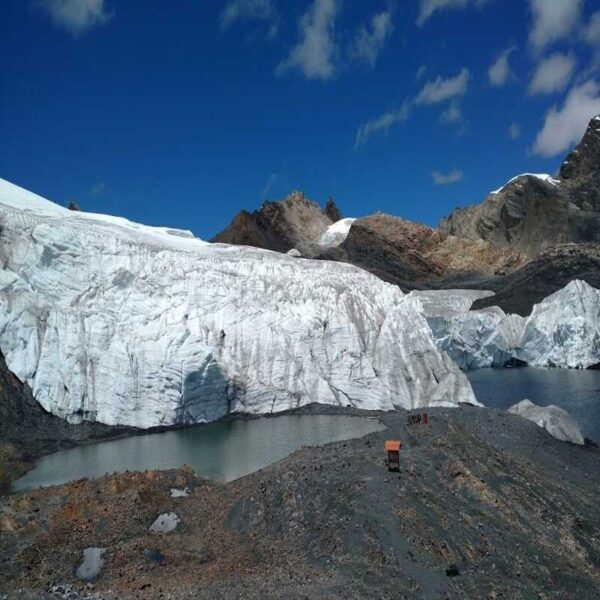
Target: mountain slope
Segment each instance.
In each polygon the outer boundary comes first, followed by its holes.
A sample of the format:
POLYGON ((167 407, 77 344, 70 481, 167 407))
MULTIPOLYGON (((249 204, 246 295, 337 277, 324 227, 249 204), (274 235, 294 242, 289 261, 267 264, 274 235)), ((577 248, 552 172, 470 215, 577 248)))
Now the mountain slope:
POLYGON ((580 144, 564 161, 557 179, 544 175, 525 174, 514 178, 499 190, 491 193, 482 204, 456 210, 440 223, 440 232, 470 239, 480 239, 488 241, 497 248, 510 247, 534 258, 553 245, 567 243, 600 242, 600 117, 595 117, 590 123, 580 144))
POLYGON ((211 421, 233 412, 262 414, 299 407, 313 402, 383 409, 475 401, 468 381, 448 357, 438 351, 426 323, 398 289, 353 266, 320 261, 302 260, 255 248, 205 243, 185 231, 148 227, 114 217, 69 211, 0 179, 0 311, 0 347, 12 372, 31 386, 35 397, 45 409, 73 423, 88 421, 143 427, 211 421))
MULTIPOLYGON (((333 248, 303 247, 301 255, 354 264, 407 291, 414 289, 448 289, 457 288, 488 289, 498 291, 497 298, 481 300, 475 306, 482 307, 497 304, 506 311, 527 315, 535 303, 563 287, 574 278, 583 279, 596 286, 600 278, 595 244, 600 244, 600 116, 591 121, 581 142, 566 158, 556 178, 546 175, 524 174, 511 179, 506 185, 490 194, 481 204, 457 209, 435 229, 389 215, 377 214, 355 220, 343 241, 333 248)), ((274 226, 262 220, 261 244, 248 240, 255 237, 254 230, 239 215, 229 228, 226 239, 232 243, 247 243, 286 252, 293 243, 280 244, 272 241, 274 226)), ((296 200, 289 198, 282 202, 269 204, 272 211, 278 205, 287 206, 296 200)))
POLYGON ((242 211, 235 216, 231 224, 223 231, 210 240, 211 242, 253 246, 285 253, 294 248, 305 254, 310 253, 313 246, 317 244, 323 235, 341 214, 331 199, 323 212, 318 204, 309 200, 301 192, 293 192, 290 196, 279 202, 264 202, 260 209, 252 212, 242 211))
POLYGON ((336 249, 320 253, 319 257, 338 260, 360 266, 386 281, 398 284, 404 291, 430 286, 435 282, 448 277, 464 278, 487 277, 512 270, 526 262, 524 256, 510 249, 497 250, 486 241, 465 239, 446 235, 429 227, 385 214, 378 214, 356 220, 352 225, 346 238, 336 249))
POLYGON ((533 306, 551 294, 564 287, 571 281, 575 279, 583 280, 596 288, 600 288, 600 244, 567 244, 551 247, 521 268, 504 276, 479 282, 480 288, 495 291, 495 296, 477 300, 472 307, 478 309, 497 305, 506 312, 526 316, 530 314, 533 306))

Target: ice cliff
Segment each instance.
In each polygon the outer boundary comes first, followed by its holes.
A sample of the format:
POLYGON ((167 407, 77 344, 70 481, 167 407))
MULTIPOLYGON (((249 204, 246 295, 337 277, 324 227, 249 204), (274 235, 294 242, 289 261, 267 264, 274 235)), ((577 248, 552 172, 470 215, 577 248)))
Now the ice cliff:
POLYGON ((438 350, 423 316, 399 289, 354 266, 323 261, 301 260, 256 248, 205 243, 186 231, 142 226, 116 217, 69 211, 0 179, 0 348, 11 371, 31 386, 36 399, 47 410, 73 423, 87 420, 141 427, 211 421, 232 412, 271 413, 315 402, 374 409, 476 402, 468 381, 447 355, 438 350))
POLYGON ((464 369, 487 367, 499 367, 519 361, 539 367, 587 368, 600 362, 600 291, 583 281, 574 280, 562 289, 535 305, 530 316, 526 318, 512 314, 507 314, 498 307, 470 310, 472 304, 477 298, 489 296, 491 292, 482 292, 470 290, 453 290, 413 292, 409 295, 420 305, 439 347, 444 350, 464 369))

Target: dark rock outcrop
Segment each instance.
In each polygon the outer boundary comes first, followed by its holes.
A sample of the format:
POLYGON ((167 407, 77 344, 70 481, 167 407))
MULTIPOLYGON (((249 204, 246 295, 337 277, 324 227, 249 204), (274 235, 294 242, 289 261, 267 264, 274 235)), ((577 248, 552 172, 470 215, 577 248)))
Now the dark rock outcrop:
POLYGON ((495 296, 478 300, 473 304, 473 310, 491 306, 498 306, 508 313, 514 313, 526 316, 530 314, 534 304, 538 303, 546 297, 562 288, 575 279, 581 279, 596 288, 600 288, 600 244, 566 244, 551 248, 518 270, 503 277, 480 282, 477 287, 481 289, 490 289, 496 292, 495 296))
POLYGON ((334 200, 330 196, 327 200, 324 211, 324 214, 334 223, 342 219, 343 215, 341 211, 337 206, 334 200))
POLYGON ((553 245, 568 243, 600 242, 600 117, 595 117, 590 123, 580 144, 571 152, 562 165, 558 179, 528 174, 516 177, 498 191, 492 193, 479 205, 456 209, 447 219, 442 220, 439 228, 442 233, 472 239, 482 239, 499 248, 509 247, 534 258, 553 245))
MULTIPOLYGON (((210 241, 215 242, 258 247, 285 253, 293 248, 297 248, 303 253, 310 254, 313 247, 333 221, 321 208, 317 203, 309 200, 300 192, 294 192, 284 200, 273 202, 265 201, 260 209, 252 212, 244 211, 239 212, 229 226, 210 241)), ((333 202, 329 207, 330 212, 338 210, 333 202)))
POLYGON ((80 443, 112 437, 135 431, 129 428, 108 426, 99 423, 85 422, 80 425, 72 425, 60 418, 47 412, 35 399, 29 386, 23 383, 7 368, 4 358, 0 353, 0 489, 26 469, 28 463, 42 455, 80 443))

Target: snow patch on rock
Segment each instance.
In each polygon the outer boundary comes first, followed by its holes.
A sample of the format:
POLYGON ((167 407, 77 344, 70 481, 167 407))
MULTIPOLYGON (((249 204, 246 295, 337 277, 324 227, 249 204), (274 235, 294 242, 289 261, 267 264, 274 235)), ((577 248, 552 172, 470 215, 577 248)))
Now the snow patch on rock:
POLYGON ((321 246, 331 248, 339 246, 347 237, 352 224, 357 219, 353 218, 344 218, 330 225, 323 234, 318 243, 321 246))
POLYGON ((416 408, 431 405, 451 406, 461 402, 477 403, 469 383, 451 359, 437 348, 424 318, 397 288, 356 267, 334 262, 297 259, 257 248, 208 243, 187 235, 173 235, 172 229, 148 227, 122 219, 67 210, 0 179, 0 348, 12 373, 30 385, 37 400, 48 411, 76 424, 85 420, 142 427, 213 421, 233 412, 264 414, 295 408, 316 402, 370 409, 416 408))
POLYGON ((523 173, 512 178, 505 184, 500 188, 489 193, 492 194, 498 194, 503 190, 509 185, 520 178, 525 177, 532 177, 554 185, 559 185, 561 182, 548 174, 523 173))
POLYGON ((584 437, 578 424, 565 410, 554 405, 542 406, 538 406, 529 400, 525 399, 509 408, 507 412, 518 415, 535 423, 540 427, 544 428, 549 433, 558 440, 571 442, 575 444, 583 445, 585 442, 584 437))

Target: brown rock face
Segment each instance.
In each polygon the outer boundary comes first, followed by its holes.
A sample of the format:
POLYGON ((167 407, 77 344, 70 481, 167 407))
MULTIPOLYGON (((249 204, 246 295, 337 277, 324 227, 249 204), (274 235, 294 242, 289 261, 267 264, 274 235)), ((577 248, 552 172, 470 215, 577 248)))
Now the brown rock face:
POLYGON ((388 281, 399 285, 406 290, 426 286, 430 283, 450 276, 487 276, 505 273, 525 263, 525 257, 511 249, 496 249, 486 241, 463 239, 443 234, 427 226, 384 214, 377 214, 354 222, 346 239, 340 247, 320 257, 332 258, 358 265, 388 281))
POLYGON ((584 280, 595 288, 600 288, 600 244, 567 244, 552 247, 519 269, 502 277, 480 282, 479 288, 494 290, 497 295, 476 301, 473 306, 473 310, 493 305, 500 306, 506 313, 515 313, 524 316, 529 315, 534 304, 538 303, 546 297, 562 288, 574 279, 584 280))
POLYGON ((498 248, 511 248, 532 258, 553 244, 571 242, 568 202, 557 184, 531 175, 522 175, 513 180, 497 192, 490 194, 482 204, 465 208, 455 209, 451 215, 440 223, 439 229, 443 233, 473 240, 483 240, 498 248))
POLYGON ((482 204, 456 210, 440 223, 440 231, 447 234, 472 239, 483 239, 498 248, 511 247, 533 259, 552 245, 574 242, 579 243, 600 242, 600 117, 595 117, 590 123, 581 142, 566 159, 561 168, 559 179, 550 180, 531 175, 518 176, 497 192, 490 194, 482 204))
POLYGON ((508 311, 528 315, 533 304, 562 287, 576 277, 596 286, 600 285, 600 266, 597 255, 600 242, 600 116, 592 119, 582 141, 567 157, 557 179, 526 174, 516 177, 498 191, 489 195, 482 204, 457 209, 435 229, 388 215, 378 214, 355 220, 346 239, 339 247, 324 249, 315 244, 327 226, 343 216, 331 200, 324 211, 297 192, 281 202, 265 203, 259 211, 239 213, 230 226, 212 240, 236 244, 246 244, 284 252, 296 247, 306 256, 355 264, 404 289, 465 287, 499 291, 496 297, 478 302, 477 306, 497 304, 508 311))
MULTIPOLYGON (((310 253, 313 245, 318 241, 325 231, 333 222, 331 218, 323 212, 318 204, 309 200, 301 192, 294 192, 284 200, 273 202, 265 201, 259 210, 253 212, 241 211, 227 228, 212 239, 212 242, 246 245, 269 249, 285 253, 293 248, 297 248, 303 253, 310 253)), ((337 208, 334 203, 330 211, 337 208)))

